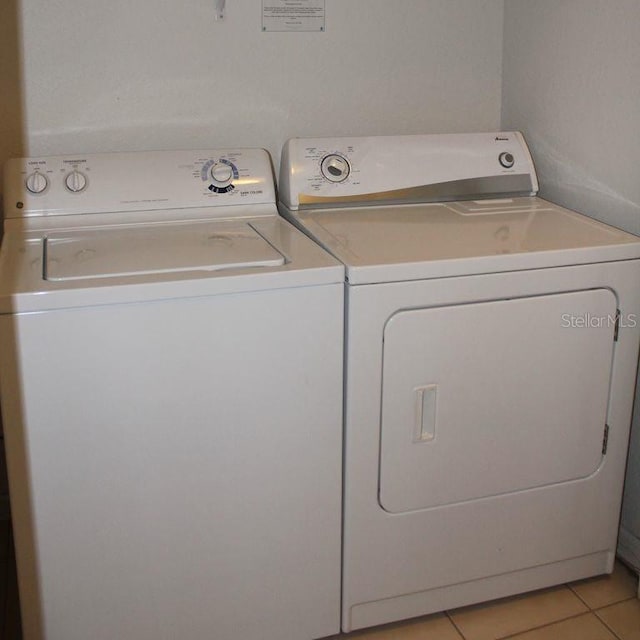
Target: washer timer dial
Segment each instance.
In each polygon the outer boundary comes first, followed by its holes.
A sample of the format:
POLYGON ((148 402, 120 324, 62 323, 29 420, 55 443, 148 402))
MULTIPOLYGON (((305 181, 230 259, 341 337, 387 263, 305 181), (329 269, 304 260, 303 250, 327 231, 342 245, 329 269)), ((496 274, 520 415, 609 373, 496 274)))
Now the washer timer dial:
POLYGON ((345 157, 339 154, 329 154, 322 159, 321 164, 321 172, 324 178, 332 182, 342 182, 347 179, 351 171, 349 163, 345 157))
POLYGON ((238 179, 239 175, 237 167, 230 161, 224 158, 216 160, 210 160, 203 165, 201 172, 201 177, 204 182, 209 182, 208 189, 213 193, 228 193, 234 189, 233 180, 238 179))
POLYGON ((232 167, 224 163, 218 162, 212 166, 210 170, 210 174, 212 181, 221 186, 225 186, 230 184, 233 178, 233 171, 232 167))

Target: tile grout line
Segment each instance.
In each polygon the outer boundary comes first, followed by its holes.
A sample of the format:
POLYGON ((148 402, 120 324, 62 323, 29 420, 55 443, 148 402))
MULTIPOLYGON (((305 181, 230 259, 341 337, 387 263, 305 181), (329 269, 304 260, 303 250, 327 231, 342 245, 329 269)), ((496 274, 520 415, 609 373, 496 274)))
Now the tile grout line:
POLYGON ((620 636, 608 625, 606 621, 605 621, 597 615, 597 612, 594 612, 594 614, 597 618, 614 637, 618 640, 625 640, 620 636))
POLYGON ((576 591, 572 588, 570 584, 565 584, 572 592, 591 612, 595 613, 599 610, 634 599, 636 596, 632 595, 618 599, 598 607, 593 607, 576 591))
MULTIPOLYGON (((612 634, 617 640, 625 640, 620 636, 619 636, 615 630, 603 619, 598 615, 598 610, 594 610, 593 613, 597 618, 612 634)), ((608 607, 601 607, 600 610, 606 608, 608 607)), ((607 606, 614 606, 613 604, 607 606)), ((626 600, 620 602, 626 602, 626 600)), ((613 603, 616 604, 621 604, 619 603, 613 603)))
POLYGON ((585 601, 583 597, 581 597, 579 593, 576 592, 571 585, 567 583, 565 586, 587 607, 591 612, 594 611, 590 605, 585 601))
POLYGON ((531 627, 527 629, 519 631, 515 633, 497 637, 491 640, 508 640, 512 639, 529 632, 535 631, 549 627, 559 623, 578 618, 582 616, 594 613, 590 610, 574 614, 570 615, 566 617, 547 623, 531 627))
POLYGON ((463 640, 467 640, 466 637, 459 628, 456 624, 449 612, 450 611, 446 610, 444 612, 446 617, 451 623, 455 630, 458 634, 463 640))
MULTIPOLYGON (((510 634, 503 636, 498 636, 489 640, 512 640, 521 635, 546 628, 569 620, 576 619, 583 616, 593 615, 617 640, 625 640, 620 636, 599 616, 597 612, 602 609, 634 599, 632 598, 627 598, 605 606, 598 609, 593 609, 585 602, 580 597, 580 600, 584 603, 588 610, 575 614, 544 624, 535 626, 510 634)), ((459 634, 466 640, 472 640, 467 638, 454 621, 447 610, 446 614, 459 634)))
MULTIPOLYGON (((579 600, 588 610, 573 614, 555 621, 536 626, 503 636, 498 636, 488 640, 506 640, 531 631, 540 629, 567 620, 591 613, 595 613, 587 603, 582 600, 573 590, 568 583, 564 583, 556 587, 565 587, 572 593, 577 596, 579 600)), ((460 635, 466 640, 472 640, 467 638, 459 627, 458 627, 450 614, 449 610, 445 610, 444 612, 460 635)), ((532 594, 538 592, 535 590, 527 593, 532 594)))

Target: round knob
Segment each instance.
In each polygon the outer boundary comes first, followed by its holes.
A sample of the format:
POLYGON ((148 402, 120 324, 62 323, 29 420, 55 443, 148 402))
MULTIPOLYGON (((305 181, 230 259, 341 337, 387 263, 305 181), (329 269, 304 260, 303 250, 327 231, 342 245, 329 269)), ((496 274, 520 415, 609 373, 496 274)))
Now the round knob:
POLYGON ((84 174, 77 170, 74 170, 65 177, 65 185, 68 190, 74 193, 78 193, 82 191, 86 188, 87 184, 87 179, 84 174))
POLYGON ((233 177, 233 168, 226 163, 218 162, 213 165, 210 170, 210 175, 213 181, 219 186, 229 185, 233 177))
POLYGON ((39 194, 44 192, 48 186, 48 180, 46 176, 39 171, 35 171, 26 178, 26 187, 28 191, 34 194, 39 194))
POLYGON ((505 168, 512 168, 515 162, 514 156, 509 152, 501 152, 498 159, 501 165, 505 168))
POLYGON ((321 163, 321 171, 323 176, 331 182, 342 182, 350 175, 350 166, 346 158, 338 154, 331 154, 324 157, 321 163))

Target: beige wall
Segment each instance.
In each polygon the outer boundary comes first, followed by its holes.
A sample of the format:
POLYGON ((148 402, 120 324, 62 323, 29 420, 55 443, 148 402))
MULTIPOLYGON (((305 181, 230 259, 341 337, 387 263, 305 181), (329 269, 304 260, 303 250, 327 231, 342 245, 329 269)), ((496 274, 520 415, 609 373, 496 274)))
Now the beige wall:
POLYGON ((531 148, 538 172, 543 196, 635 233, 640 233, 640 36, 640 2, 636 0, 506 0, 503 63, 502 127, 522 129, 531 148))
MULTIPOLYGON (((326 0, 326 33, 261 33, 261 0, 228 0, 226 21, 213 21, 213 0, 114 0, 95 2, 22 0, 24 54, 21 84, 25 102, 24 117, 13 117, 29 155, 72 152, 212 146, 263 146, 277 156, 285 139, 290 136, 491 130, 499 125, 500 111, 503 0, 326 0)), ((2 147, 3 157, 21 145, 2 147)))

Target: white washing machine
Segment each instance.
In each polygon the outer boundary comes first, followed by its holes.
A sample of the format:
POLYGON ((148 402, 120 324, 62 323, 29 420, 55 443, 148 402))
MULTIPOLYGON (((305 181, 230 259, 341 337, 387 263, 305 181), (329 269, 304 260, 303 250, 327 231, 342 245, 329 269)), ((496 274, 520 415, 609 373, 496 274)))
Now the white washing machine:
POLYGON ((284 146, 281 176, 281 212, 346 265, 346 306, 345 481, 342 626, 345 631, 455 607, 611 571, 613 565, 638 353, 640 306, 640 239, 537 198, 537 179, 526 144, 518 132, 395 137, 292 139, 284 146))
POLYGON ((343 266, 277 215, 271 165, 265 151, 231 149, 32 158, 10 161, 5 171, 5 235, 0 256, 0 379, 25 640, 311 639, 339 630, 340 606, 343 287, 343 266))

